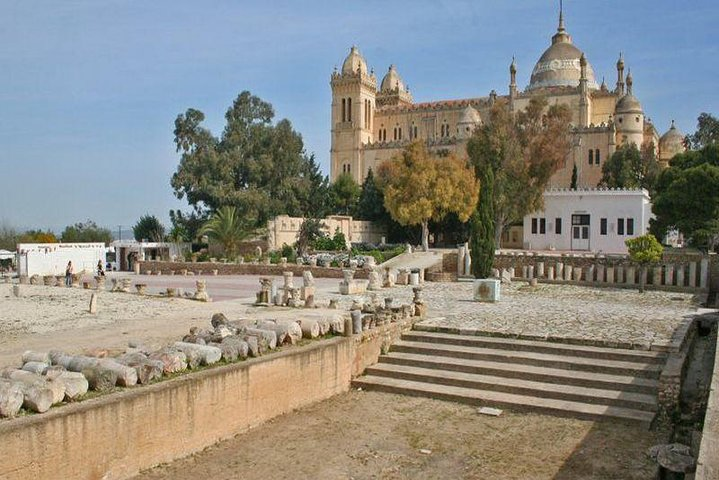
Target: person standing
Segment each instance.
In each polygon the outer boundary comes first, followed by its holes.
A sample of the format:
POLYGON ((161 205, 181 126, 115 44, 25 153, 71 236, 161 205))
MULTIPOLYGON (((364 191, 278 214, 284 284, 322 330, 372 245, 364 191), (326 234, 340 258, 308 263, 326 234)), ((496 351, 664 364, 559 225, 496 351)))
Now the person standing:
POLYGON ((65 276, 65 283, 67 287, 71 287, 72 285, 72 276, 74 271, 73 266, 71 261, 69 261, 66 267, 65 276))
POLYGON ((105 276, 105 274, 101 260, 98 260, 97 269, 97 275, 100 276, 105 276))

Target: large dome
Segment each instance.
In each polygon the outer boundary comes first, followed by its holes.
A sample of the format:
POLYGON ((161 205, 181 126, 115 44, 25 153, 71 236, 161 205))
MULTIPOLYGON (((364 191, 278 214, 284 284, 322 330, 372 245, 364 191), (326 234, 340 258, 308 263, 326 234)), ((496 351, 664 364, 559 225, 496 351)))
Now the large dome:
POLYGON ((359 72, 366 74, 367 72, 367 65, 365 60, 361 54, 356 46, 352 46, 350 52, 344 61, 342 68, 342 74, 354 74, 359 72))
MULTIPOLYGON (((565 30, 562 16, 560 14, 560 21, 558 31, 552 38, 552 44, 542 55, 533 69, 529 85, 527 91, 543 88, 554 87, 578 87, 581 74, 580 60, 582 53, 572 42, 571 36, 565 30)), ((598 89, 592 67, 587 61, 587 84, 590 89, 598 89)))

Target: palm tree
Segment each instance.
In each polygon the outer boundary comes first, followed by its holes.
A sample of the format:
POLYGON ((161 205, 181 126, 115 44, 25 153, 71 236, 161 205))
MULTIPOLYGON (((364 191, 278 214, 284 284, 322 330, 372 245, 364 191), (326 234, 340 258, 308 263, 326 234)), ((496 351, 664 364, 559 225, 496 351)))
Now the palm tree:
POLYGON ((244 240, 256 233, 253 222, 241 216, 236 207, 232 206, 223 206, 217 210, 203 226, 199 234, 205 235, 221 244, 227 257, 233 259, 238 252, 239 244, 244 240))

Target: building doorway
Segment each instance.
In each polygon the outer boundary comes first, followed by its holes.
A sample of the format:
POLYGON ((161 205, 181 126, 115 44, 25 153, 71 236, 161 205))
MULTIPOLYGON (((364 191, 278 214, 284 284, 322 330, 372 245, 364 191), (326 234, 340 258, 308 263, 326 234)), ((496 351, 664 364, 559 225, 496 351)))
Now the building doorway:
POLYGON ((586 214, 574 214, 572 217, 572 227, 571 250, 590 250, 590 245, 589 231, 590 229, 590 215, 586 214))

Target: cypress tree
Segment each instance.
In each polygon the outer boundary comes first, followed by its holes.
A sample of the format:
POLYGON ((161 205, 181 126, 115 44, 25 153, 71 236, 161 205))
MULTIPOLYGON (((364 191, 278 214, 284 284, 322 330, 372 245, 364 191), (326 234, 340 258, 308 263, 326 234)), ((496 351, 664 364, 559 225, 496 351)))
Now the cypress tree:
POLYGON ((578 172, 576 164, 576 162, 573 167, 570 186, 570 189, 575 190, 577 189, 578 176, 578 172))
POLYGON ((472 261, 472 273, 475 278, 490 278, 492 270, 495 250, 495 227, 493 201, 494 177, 492 168, 488 166, 483 169, 480 179, 480 193, 478 205, 470 221, 470 246, 472 261))

